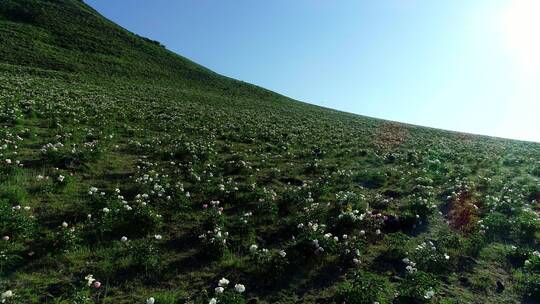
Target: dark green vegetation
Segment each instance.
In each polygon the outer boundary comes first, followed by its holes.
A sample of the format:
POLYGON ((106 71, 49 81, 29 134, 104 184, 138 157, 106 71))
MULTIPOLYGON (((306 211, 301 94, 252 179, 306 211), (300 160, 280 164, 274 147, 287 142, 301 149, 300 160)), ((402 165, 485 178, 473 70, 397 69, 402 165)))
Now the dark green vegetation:
POLYGON ((540 144, 458 134, 362 117, 300 103, 260 88, 223 77, 165 50, 160 44, 130 33, 109 22, 80 1, 71 0, 4 0, 0 1, 0 291, 6 303, 146 303, 190 303, 257 303, 504 303, 537 302, 540 298, 539 210, 540 192, 540 144), (224 286, 224 293, 216 292, 221 277, 224 286))

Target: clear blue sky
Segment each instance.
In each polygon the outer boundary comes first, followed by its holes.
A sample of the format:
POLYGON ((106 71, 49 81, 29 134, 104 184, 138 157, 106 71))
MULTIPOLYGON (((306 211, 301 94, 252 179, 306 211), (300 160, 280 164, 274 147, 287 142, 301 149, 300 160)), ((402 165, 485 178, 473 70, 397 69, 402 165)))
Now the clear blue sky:
POLYGON ((255 1, 251 0, 114 0, 85 0, 88 4, 113 21, 133 32, 160 41, 169 49, 224 75, 262 86, 302 101, 364 115, 446 129, 512 138, 540 141, 540 31, 540 1, 532 0, 372 0, 368 1, 292 0, 255 1))

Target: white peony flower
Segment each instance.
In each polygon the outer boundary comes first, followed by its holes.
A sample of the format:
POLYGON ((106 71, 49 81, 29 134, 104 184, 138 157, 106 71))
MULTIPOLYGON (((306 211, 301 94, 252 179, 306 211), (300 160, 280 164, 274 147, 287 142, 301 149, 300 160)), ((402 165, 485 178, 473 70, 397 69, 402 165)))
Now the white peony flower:
POLYGON ((434 293, 433 289, 431 289, 425 293, 424 298, 426 299, 430 299, 434 296, 435 292, 434 293))
POLYGON ((2 298, 2 304, 5 300, 5 299, 13 297, 14 293, 10 290, 6 290, 8 291, 3 292, 0 297, 1 300, 2 298))
POLYGON ((243 293, 245 290, 245 286, 242 284, 236 284, 235 286, 235 290, 239 293, 243 293))
POLYGON ((95 280, 96 279, 94 279, 92 274, 88 274, 85 278, 85 279, 87 282, 87 286, 91 286, 95 280))
POLYGON ((231 282, 225 278, 223 278, 219 280, 218 285, 221 287, 226 286, 231 282))

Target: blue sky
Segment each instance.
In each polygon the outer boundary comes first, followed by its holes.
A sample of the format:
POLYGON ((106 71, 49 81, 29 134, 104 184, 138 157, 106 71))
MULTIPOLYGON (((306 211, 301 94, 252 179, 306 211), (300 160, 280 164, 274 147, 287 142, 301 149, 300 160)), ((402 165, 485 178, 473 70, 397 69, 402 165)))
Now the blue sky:
POLYGON ((86 0, 86 2, 108 18, 131 31, 162 42, 167 48, 224 75, 262 86, 299 100, 358 114, 439 128, 540 142, 540 37, 540 1, 532 0, 379 0, 375 1, 345 0, 275 0, 269 1, 235 0, 228 1, 216 0, 86 0))

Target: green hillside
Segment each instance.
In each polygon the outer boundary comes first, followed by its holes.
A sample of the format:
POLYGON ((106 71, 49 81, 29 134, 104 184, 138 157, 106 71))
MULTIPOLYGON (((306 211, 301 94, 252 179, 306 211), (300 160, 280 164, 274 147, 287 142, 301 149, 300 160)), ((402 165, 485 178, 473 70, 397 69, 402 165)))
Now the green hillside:
POLYGON ((79 0, 1 0, 0 5, 0 267, 0 303, 146 303, 150 304, 197 303, 347 303, 351 304, 456 303, 538 303, 540 299, 539 207, 540 197, 540 144, 456 133, 364 117, 309 105, 240 81, 224 77, 167 50, 160 43, 125 31, 79 0))

